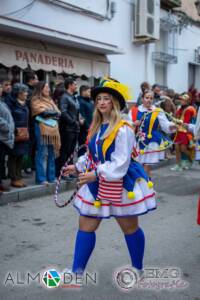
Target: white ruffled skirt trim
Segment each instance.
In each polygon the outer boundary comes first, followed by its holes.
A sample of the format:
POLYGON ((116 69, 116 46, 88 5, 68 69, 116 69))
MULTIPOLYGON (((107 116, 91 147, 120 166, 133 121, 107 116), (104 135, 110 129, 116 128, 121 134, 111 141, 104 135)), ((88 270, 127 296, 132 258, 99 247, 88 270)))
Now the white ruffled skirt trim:
POLYGON ((200 146, 198 146, 200 145, 196 146, 195 156, 195 160, 198 160, 199 162, 200 158, 200 146))
POLYGON ((142 164, 155 164, 162 160, 164 160, 165 156, 165 150, 160 151, 160 145, 157 143, 153 142, 151 143, 145 147, 145 153, 143 154, 139 154, 138 159, 138 161, 142 164))
POLYGON ((93 205, 94 199, 87 185, 81 187, 76 196, 74 200, 74 207, 79 211, 80 215, 99 218, 120 217, 135 216, 144 214, 151 210, 154 210, 156 207, 155 192, 153 188, 149 188, 146 181, 140 178, 135 184, 133 191, 135 195, 134 199, 129 199, 127 196, 127 192, 124 188, 123 190, 121 203, 112 203, 109 201, 102 201, 101 207, 97 208, 93 205))

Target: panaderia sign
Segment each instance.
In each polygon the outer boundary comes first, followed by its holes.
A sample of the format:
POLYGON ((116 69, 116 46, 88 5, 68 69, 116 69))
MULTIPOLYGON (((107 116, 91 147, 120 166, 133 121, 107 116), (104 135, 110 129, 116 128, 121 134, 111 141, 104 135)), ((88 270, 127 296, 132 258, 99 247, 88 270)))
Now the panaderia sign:
POLYGON ((92 59, 88 58, 89 59, 79 57, 75 55, 74 56, 40 50, 34 49, 2 43, 0 41, 0 63, 4 64, 5 66, 10 67, 16 65, 23 69, 27 68, 30 65, 31 69, 36 71, 40 69, 49 72, 55 70, 58 74, 63 72, 68 73, 76 73, 78 76, 83 74, 89 77, 91 76, 98 77, 104 76, 108 74, 109 70, 109 65, 106 63, 99 62, 92 59))
POLYGON ((75 66, 75 61, 74 63, 73 58, 67 57, 63 57, 59 55, 54 54, 40 53, 37 51, 30 51, 26 50, 16 49, 15 51, 15 55, 16 61, 23 62, 27 62, 27 64, 36 64, 40 66, 42 65, 47 66, 51 66, 52 68, 57 67, 55 68, 70 69, 73 71, 73 70, 75 66))

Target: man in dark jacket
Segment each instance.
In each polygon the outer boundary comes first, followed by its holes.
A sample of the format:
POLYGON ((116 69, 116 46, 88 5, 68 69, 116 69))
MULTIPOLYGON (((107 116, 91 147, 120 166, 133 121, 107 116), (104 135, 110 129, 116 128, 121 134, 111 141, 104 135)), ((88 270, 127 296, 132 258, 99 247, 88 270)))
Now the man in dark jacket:
POLYGON ((0 192, 4 192, 9 190, 2 184, 2 180, 4 176, 4 172, 5 156, 7 154, 9 154, 9 149, 12 149, 14 145, 14 128, 15 128, 13 119, 10 111, 8 107, 1 97, 2 91, 2 87, 0 83, 0 192))
MULTIPOLYGON (((89 86, 83 85, 82 85, 79 90, 80 96, 78 96, 78 99, 80 107, 80 114, 82 118, 82 122, 80 122, 80 131, 78 141, 80 146, 84 144, 85 144, 89 128, 92 121, 93 114, 94 108, 94 103, 90 97, 91 89, 89 86)), ((85 149, 81 149, 79 152, 79 156, 81 156, 85 151, 85 149)))
POLYGON ((36 85, 37 85, 38 81, 38 78, 36 74, 32 72, 28 72, 30 73, 27 73, 25 77, 26 83, 27 87, 28 85, 28 90, 27 103, 30 109, 30 105, 29 102, 31 101, 32 95, 36 85))
POLYGON ((78 101, 74 96, 77 90, 77 84, 74 78, 68 77, 70 78, 66 78, 64 83, 65 91, 62 96, 59 103, 59 108, 61 112, 61 116, 59 125, 61 140, 61 144, 60 155, 56 163, 56 175, 58 176, 61 168, 68 159, 73 152, 75 148, 77 142, 79 130, 79 105, 78 101))

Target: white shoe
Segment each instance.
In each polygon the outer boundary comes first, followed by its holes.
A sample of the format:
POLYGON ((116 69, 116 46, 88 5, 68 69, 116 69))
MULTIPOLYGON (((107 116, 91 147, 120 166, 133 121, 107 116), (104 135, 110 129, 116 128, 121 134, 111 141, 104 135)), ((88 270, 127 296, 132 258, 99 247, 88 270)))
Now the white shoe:
POLYGON ((181 166, 184 170, 188 170, 189 169, 188 162, 189 161, 183 160, 181 162, 181 166))
POLYGON ((175 166, 171 168, 171 171, 183 171, 183 168, 179 165, 175 165, 175 166))
POLYGON ((63 279, 63 285, 68 288, 81 288, 83 285, 84 278, 83 274, 73 273, 71 269, 66 269, 62 271, 63 279))

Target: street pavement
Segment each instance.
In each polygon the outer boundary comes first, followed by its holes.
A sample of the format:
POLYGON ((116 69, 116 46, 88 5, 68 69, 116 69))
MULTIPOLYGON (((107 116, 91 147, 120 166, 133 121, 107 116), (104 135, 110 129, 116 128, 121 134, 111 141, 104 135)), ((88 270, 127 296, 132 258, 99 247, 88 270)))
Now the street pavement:
MULTIPOLYGON (((200 300, 200 227, 196 223, 196 217, 198 194, 200 186, 200 167, 197 163, 192 170, 180 173, 170 171, 170 166, 165 167, 154 170, 153 178, 157 192, 158 204, 157 210, 140 217, 140 225, 146 234, 145 268, 167 268, 171 267, 181 269, 183 280, 187 282, 189 286, 185 289, 179 288, 172 290, 154 290, 134 288, 126 292, 119 289, 112 278, 116 269, 130 264, 130 260, 123 235, 119 229, 114 219, 104 220, 97 232, 97 242, 87 270, 92 273, 96 272, 98 277, 98 284, 89 284, 81 288, 71 289, 58 287, 53 289, 48 289, 34 281, 27 285, 27 273, 36 274, 45 270, 54 269, 60 272, 71 266, 75 236, 78 224, 78 215, 72 205, 62 209, 56 207, 51 196, 43 197, 21 202, 12 203, 0 207, 0 299, 4 300, 71 299, 83 300, 114 299, 142 299, 183 300, 187 299, 200 300)), ((67 192, 66 197, 71 193, 67 192)))

